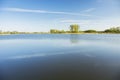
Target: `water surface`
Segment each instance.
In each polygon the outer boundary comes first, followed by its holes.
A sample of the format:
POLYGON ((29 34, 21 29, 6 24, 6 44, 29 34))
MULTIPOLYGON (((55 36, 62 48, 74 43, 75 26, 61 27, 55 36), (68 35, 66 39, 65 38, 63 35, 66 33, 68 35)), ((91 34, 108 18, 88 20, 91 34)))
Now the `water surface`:
POLYGON ((0 80, 120 80, 120 35, 112 34, 30 34, 24 34, 20 35, 4 35, 0 36, 0 80))

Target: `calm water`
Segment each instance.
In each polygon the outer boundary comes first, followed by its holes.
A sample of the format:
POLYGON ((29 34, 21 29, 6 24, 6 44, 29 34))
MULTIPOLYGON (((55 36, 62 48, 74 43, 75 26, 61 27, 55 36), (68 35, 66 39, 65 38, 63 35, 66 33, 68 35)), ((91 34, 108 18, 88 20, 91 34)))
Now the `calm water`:
POLYGON ((35 35, 8 35, 0 36, 0 80, 120 80, 120 35, 116 35, 114 34, 110 35, 100 34, 102 35, 94 34, 96 35, 90 34, 84 34, 80 35, 70 34, 63 35, 65 34, 41 34, 37 35, 33 34, 35 35))

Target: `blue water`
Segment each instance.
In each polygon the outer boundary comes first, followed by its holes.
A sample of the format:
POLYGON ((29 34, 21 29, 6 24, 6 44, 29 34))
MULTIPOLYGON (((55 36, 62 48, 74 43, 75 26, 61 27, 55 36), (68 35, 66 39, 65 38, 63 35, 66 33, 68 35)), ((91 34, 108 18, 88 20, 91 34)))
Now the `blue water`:
POLYGON ((21 35, 1 35, 0 38, 0 80, 120 80, 120 35, 118 34, 23 34, 21 35))

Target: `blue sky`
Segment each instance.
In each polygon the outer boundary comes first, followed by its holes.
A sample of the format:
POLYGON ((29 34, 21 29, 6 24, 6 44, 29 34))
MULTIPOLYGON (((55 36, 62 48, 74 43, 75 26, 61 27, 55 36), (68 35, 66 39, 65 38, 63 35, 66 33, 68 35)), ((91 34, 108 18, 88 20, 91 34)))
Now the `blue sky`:
POLYGON ((50 29, 69 30, 69 25, 72 24, 78 24, 80 25, 80 29, 83 30, 91 29, 102 30, 109 28, 109 27, 120 26, 120 0, 0 0, 0 30, 7 31, 31 31, 29 32, 38 31, 49 31, 50 29))

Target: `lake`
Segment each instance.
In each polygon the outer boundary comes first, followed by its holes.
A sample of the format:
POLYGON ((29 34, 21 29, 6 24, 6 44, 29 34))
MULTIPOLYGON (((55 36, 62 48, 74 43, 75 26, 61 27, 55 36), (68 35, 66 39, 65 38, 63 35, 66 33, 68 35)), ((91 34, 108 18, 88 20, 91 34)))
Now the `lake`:
POLYGON ((0 38, 0 80, 120 80, 120 35, 118 34, 22 34, 20 35, 1 35, 0 38))

